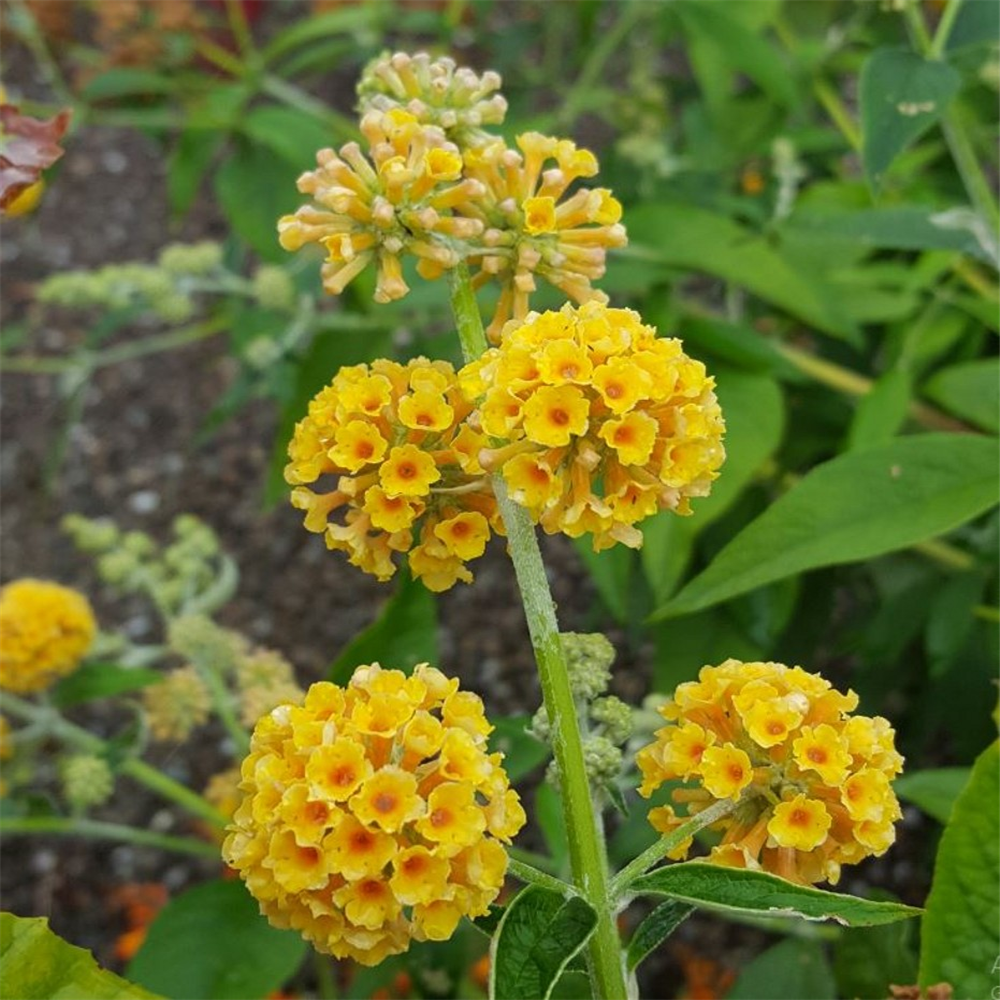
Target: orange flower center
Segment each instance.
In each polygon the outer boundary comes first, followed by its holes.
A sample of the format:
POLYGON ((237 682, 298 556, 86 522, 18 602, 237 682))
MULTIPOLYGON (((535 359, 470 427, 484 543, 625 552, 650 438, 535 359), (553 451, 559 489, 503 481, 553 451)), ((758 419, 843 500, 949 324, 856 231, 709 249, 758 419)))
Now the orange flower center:
POLYGON ((808 759, 814 763, 821 764, 826 763, 828 759, 828 753, 823 747, 814 746, 809 749, 807 753, 808 759))
POLYGON ((382 792, 375 796, 372 804, 375 809, 383 814, 391 812, 397 805, 396 797, 386 792, 382 792))
POLYGON ((318 801, 312 801, 307 804, 305 811, 308 820, 315 823, 323 823, 329 818, 329 808, 325 803, 318 801))
POLYGON ((549 418, 552 423, 560 426, 564 426, 569 423, 569 414, 564 410, 559 408, 555 408, 549 411, 549 418))
POLYGON ((430 816, 430 822, 432 826, 437 827, 447 826, 452 820, 452 815, 450 811, 442 808, 438 808, 433 811, 430 816))
POLYGON ((374 446, 370 441, 364 440, 358 442, 355 447, 355 453, 357 457, 366 459, 371 457, 374 452, 374 446))
POLYGON ((315 865, 319 858, 319 852, 317 848, 313 847, 298 847, 297 852, 299 860, 303 865, 315 865))
POLYGON ((330 772, 329 777, 330 783, 337 787, 345 787, 353 783, 356 777, 354 769, 348 765, 343 765, 330 772))
POLYGON ((810 816, 809 811, 799 808, 792 811, 788 819, 789 825, 805 827, 809 825, 810 821, 810 816))
POLYGON ((355 832, 351 837, 351 846, 360 851, 369 849, 373 842, 373 837, 369 831, 362 829, 355 832))
POLYGON ((620 383, 614 382, 608 382, 605 387, 605 393, 609 398, 616 399, 621 398, 624 394, 624 388, 620 383))
POLYGON ((785 727, 779 720, 773 720, 768 723, 766 728, 768 733, 771 735, 779 735, 785 731, 785 727))
POLYGON ((401 478, 407 480, 414 479, 417 475, 417 470, 414 464, 407 462, 403 462, 398 465, 396 469, 396 474, 401 478))
POLYGON ((727 773, 734 782, 741 782, 744 777, 744 769, 739 763, 731 763, 727 769, 727 773))

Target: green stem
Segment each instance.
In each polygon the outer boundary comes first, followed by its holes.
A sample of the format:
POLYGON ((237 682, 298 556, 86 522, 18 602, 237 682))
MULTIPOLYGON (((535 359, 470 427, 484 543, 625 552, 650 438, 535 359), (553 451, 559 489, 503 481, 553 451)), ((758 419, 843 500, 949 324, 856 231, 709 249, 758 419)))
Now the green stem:
MULTIPOLYGON (((941 114, 941 127, 947 144, 972 205, 989 227, 991 233, 995 235, 1000 225, 1000 213, 989 182, 984 174, 981 164, 962 121, 955 100, 941 114)), ((962 0, 949 0, 935 34, 932 40, 918 4, 912 0, 903 8, 911 38, 921 55, 928 59, 940 61, 962 0)))
MULTIPOLYGON (((96 754, 105 754, 108 750, 107 742, 84 729, 68 721, 48 706, 40 706, 5 691, 0 702, 3 710, 23 720, 41 723, 49 734, 66 743, 96 754)), ((131 777, 196 815, 219 827, 224 827, 228 822, 228 818, 212 806, 201 796, 137 758, 130 757, 119 763, 118 771, 131 777)))
POLYGON ((718 801, 662 837, 615 875, 611 883, 611 895, 613 899, 621 899, 627 895, 628 887, 634 880, 645 873, 664 858, 667 853, 703 829, 734 811, 740 800, 724 799, 718 801))
POLYGON ((334 960, 328 955, 314 951, 313 955, 314 961, 314 969, 317 981, 317 995, 322 1000, 337 1000, 338 995, 334 975, 334 960))
POLYGON ((949 0, 941 17, 928 52, 929 58, 939 60, 943 57, 944 50, 950 35, 963 0, 949 0))
POLYGON ((323 121, 332 131, 331 140, 348 141, 360 138, 360 134, 353 122, 307 92, 276 75, 268 73, 263 75, 260 81, 260 85, 263 92, 289 106, 298 109, 323 121))
MULTIPOLYGON (((229 322, 221 318, 204 321, 161 334, 152 335, 141 340, 125 344, 90 355, 86 358, 86 366, 90 371, 150 354, 182 347, 209 337, 227 328, 229 322)), ((81 361, 77 358, 41 358, 33 356, 17 356, 1 359, 4 371, 31 374, 60 374, 80 367, 81 361)))
POLYGON ((510 857, 538 869, 551 874, 558 870, 558 866, 554 859, 538 853, 520 848, 516 846, 510 846, 507 850, 510 857))
POLYGON ((82 818, 50 817, 0 819, 0 835, 41 834, 52 834, 64 836, 76 836, 113 840, 180 853, 220 860, 220 852, 217 845, 192 838, 162 834, 125 825, 82 818))
POLYGON ((514 858, 509 858, 508 872, 516 878, 527 884, 534 884, 555 892, 565 897, 578 894, 576 888, 558 878, 514 858))
POLYGON ((813 83, 813 90, 814 94, 848 143, 855 152, 861 152, 862 141, 860 131, 852 119, 849 111, 834 88, 829 85, 825 80, 818 78, 813 83))
POLYGON ((587 95, 602 73, 608 61, 620 47, 645 12, 645 4, 633 2, 627 5, 615 22, 594 47, 580 73, 563 103, 562 108, 555 120, 556 126, 563 129, 569 128, 586 105, 587 95))
MULTIPOLYGON (((625 1000, 627 992, 621 945, 608 892, 608 873, 602 821, 594 804, 584 764, 581 732, 552 599, 533 524, 524 509, 509 499, 502 476, 495 475, 492 482, 506 532, 509 552, 513 562, 539 672, 544 702, 552 729, 552 742, 562 790, 561 799, 574 881, 581 894, 597 913, 598 920, 587 955, 596 996, 608 1000, 625 1000)), ((488 345, 466 265, 462 264, 451 272, 451 302, 463 351, 468 362, 479 357, 488 345)))

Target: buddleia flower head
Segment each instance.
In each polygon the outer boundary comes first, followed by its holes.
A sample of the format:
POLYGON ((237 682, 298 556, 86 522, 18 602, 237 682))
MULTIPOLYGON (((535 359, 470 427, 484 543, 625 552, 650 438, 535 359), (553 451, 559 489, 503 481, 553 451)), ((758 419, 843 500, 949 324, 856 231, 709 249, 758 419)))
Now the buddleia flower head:
POLYGON ((84 594, 52 582, 26 578, 11 582, 0 591, 0 687, 21 695, 44 690, 77 668, 90 648, 97 633, 97 626, 91 606, 84 594))
POLYGON ((486 742, 490 729, 480 699, 425 663, 410 676, 375 665, 358 667, 346 689, 323 681, 312 686, 301 703, 280 705, 258 722, 242 769, 241 798, 223 848, 223 857, 239 873, 272 925, 297 930, 320 951, 371 965, 407 949, 411 940, 443 940, 451 936, 461 918, 484 915, 501 888, 508 860, 505 846, 526 821, 516 792, 510 789, 500 753, 489 753, 486 742))
MULTIPOLYGON (((837 692, 822 676, 778 663, 728 660, 719 666, 702 668, 697 681, 681 684, 659 713, 669 722, 636 757, 644 779, 639 793, 647 797, 665 781, 684 782, 672 794, 674 805, 684 803, 690 816, 721 799, 736 801, 736 809, 714 826, 723 834, 707 860, 730 866, 769 871, 801 884, 839 880, 841 866, 884 853, 895 840, 894 822, 902 815, 890 781, 901 772, 903 760, 894 747, 894 731, 884 718, 851 715, 858 703, 857 694, 837 692)), ((665 834, 684 822, 671 805, 652 809, 649 821, 665 834)), ((669 856, 683 859, 692 843, 688 839, 669 856)))
POLYGON ((412 573, 434 591, 447 590, 458 580, 472 582, 466 563, 482 554, 492 531, 501 529, 495 500, 477 456, 487 442, 484 436, 465 424, 471 405, 460 392, 453 369, 449 363, 418 358, 404 365, 386 360, 344 368, 310 403, 307 416, 296 426, 285 471, 293 505, 306 512, 305 528, 323 533, 329 548, 347 552, 351 563, 385 581, 396 572, 393 553, 405 553, 412 573), (330 490, 316 493, 310 486, 322 477, 331 477, 330 490))
POLYGON ((661 338, 632 311, 591 302, 577 308, 567 304, 560 312, 533 313, 506 326, 501 344, 461 370, 460 382, 470 398, 479 399, 477 421, 494 445, 479 457, 487 468, 501 472, 511 498, 524 507, 547 532, 578 536, 591 531, 595 552, 619 542, 637 548, 643 539, 635 524, 661 509, 690 514, 690 499, 707 495, 725 456, 722 440, 724 423, 711 379, 702 363, 685 355, 680 340, 661 338))

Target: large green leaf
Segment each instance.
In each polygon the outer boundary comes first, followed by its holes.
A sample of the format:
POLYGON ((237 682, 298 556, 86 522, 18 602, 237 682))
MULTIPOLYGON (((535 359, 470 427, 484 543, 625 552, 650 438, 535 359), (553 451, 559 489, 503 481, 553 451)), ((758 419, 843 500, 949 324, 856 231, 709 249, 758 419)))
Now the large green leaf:
POLYGON ((666 865, 634 880, 626 887, 629 893, 665 896, 693 905, 732 915, 799 917, 809 920, 832 920, 847 926, 870 926, 918 916, 919 910, 899 903, 874 901, 854 896, 830 892, 790 882, 769 873, 732 868, 697 861, 666 865))
POLYGON ((902 775, 894 783, 894 788, 899 798, 913 803, 929 815, 943 824, 947 823, 959 794, 969 782, 970 769, 966 767, 950 767, 917 771, 902 775))
POLYGON ((959 224, 965 221, 965 216, 926 207, 905 206, 836 212, 801 212, 792 217, 787 228, 796 235, 804 235, 825 241, 840 240, 874 249, 928 250, 933 249, 960 251, 990 262, 993 257, 979 241, 970 226, 959 224))
POLYGON ((954 415, 988 431, 1000 432, 1000 360, 993 358, 959 363, 943 369, 938 372, 922 386, 923 394, 954 415))
POLYGON ((848 435, 847 450, 857 450, 890 441, 896 434, 906 419, 912 395, 912 379, 904 368, 893 368, 882 375, 875 383, 870 392, 859 399, 848 435))
POLYGON ((46 918, 23 918, 5 912, 0 914, 0 962, 3 966, 2 996, 21 1000, 139 1000, 156 1000, 156 995, 98 966, 90 952, 68 943, 51 931, 46 918))
POLYGON ((856 340, 859 332, 831 286, 821 275, 803 270, 793 257, 785 254, 768 240, 724 215, 686 203, 653 203, 629 219, 630 253, 642 259, 658 261, 667 266, 706 272, 743 287, 771 304, 778 306, 812 326, 836 337, 856 340))
POLYGON ((130 977, 174 1000, 243 1000, 248 997, 262 997, 278 989, 294 974, 306 951, 305 941, 295 932, 272 928, 259 912, 258 905, 241 881, 216 880, 193 887, 169 902, 154 920, 140 949, 127 968, 130 977))
POLYGON ((858 1000, 884 1000, 889 994, 889 984, 915 983, 917 976, 917 954, 916 947, 919 925, 911 921, 902 921, 897 923, 871 927, 843 929, 833 946, 834 972, 841 995, 858 1000))
POLYGON ((544 1000, 549 997, 560 975, 589 939, 597 923, 597 914, 587 902, 579 897, 565 898, 557 892, 531 885, 520 893, 506 909, 491 946, 490 993, 491 1000, 544 1000))
POLYGON ((862 133, 862 157, 867 180, 876 193, 881 186, 884 174, 896 156, 938 120, 948 104, 960 88, 961 78, 958 72, 944 62, 926 60, 907 48, 880 48, 871 54, 862 69, 859 87, 862 133))
POLYGON ((668 899, 653 909, 637 928, 630 940, 627 951, 627 963, 630 970, 634 969, 674 931, 694 910, 693 906, 668 899))
POLYGON ((378 662, 386 668, 408 670, 421 662, 436 662, 438 658, 437 633, 437 611, 434 597, 419 580, 413 580, 406 571, 399 571, 396 591, 385 603, 378 618, 367 628, 354 637, 340 653, 329 669, 328 678, 336 683, 346 684, 357 665, 378 662))
POLYGON ((88 663, 60 681, 53 691, 53 701, 57 706, 66 707, 94 699, 113 696, 138 690, 163 680, 164 674, 155 670, 140 668, 124 668, 118 665, 102 663, 88 663))
POLYGON ((257 145, 251 145, 244 140, 236 144, 233 152, 217 171, 214 180, 215 193, 229 223, 237 234, 257 253, 266 260, 277 262, 285 259, 285 252, 278 243, 277 230, 278 219, 295 208, 303 198, 296 189, 295 180, 301 168, 293 166, 257 145))
POLYGON ((756 958, 742 970, 736 983, 726 994, 726 1000, 757 1000, 765 996, 770 1000, 836 1000, 837 994, 836 984, 822 945, 815 941, 791 938, 774 945, 756 958))
POLYGON ((941 840, 922 927, 919 981, 925 986, 944 981, 952 984, 956 1000, 974 1000, 991 996, 997 985, 997 945, 1000 938, 1000 900, 997 889, 1000 878, 1000 795, 1000 754, 995 741, 976 761, 968 784, 957 800, 941 840))
POLYGON ((315 155, 317 151, 333 144, 335 137, 331 136, 328 128, 314 117, 304 112, 278 105, 261 105, 251 109, 240 123, 241 131, 259 145, 281 157, 299 170, 312 169, 315 165, 315 155))
POLYGON ((811 569, 872 558, 941 535, 996 505, 998 497, 998 452, 995 440, 972 435, 928 434, 898 439, 882 446, 844 454, 814 469, 722 549, 709 566, 652 616, 654 620, 685 614, 705 608, 769 583, 811 569))

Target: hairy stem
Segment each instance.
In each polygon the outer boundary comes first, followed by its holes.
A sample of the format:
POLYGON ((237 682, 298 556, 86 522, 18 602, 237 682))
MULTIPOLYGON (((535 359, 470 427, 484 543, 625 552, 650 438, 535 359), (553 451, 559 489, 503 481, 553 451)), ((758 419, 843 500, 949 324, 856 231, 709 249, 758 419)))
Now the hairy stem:
MULTIPOLYGON (((507 535, 508 549, 513 562, 539 672, 545 707, 550 721, 554 754, 559 772, 562 794, 561 799, 574 881, 582 896, 597 912, 598 922, 589 946, 588 959, 595 995, 606 1000, 625 1000, 627 993, 621 945, 608 892, 609 877, 602 820, 593 800, 585 768, 580 727, 552 599, 533 524, 525 510, 508 498, 504 481, 499 474, 493 477, 494 490, 507 535)), ((469 362, 479 357, 488 345, 466 265, 461 264, 451 272, 451 301, 464 356, 469 362)))

